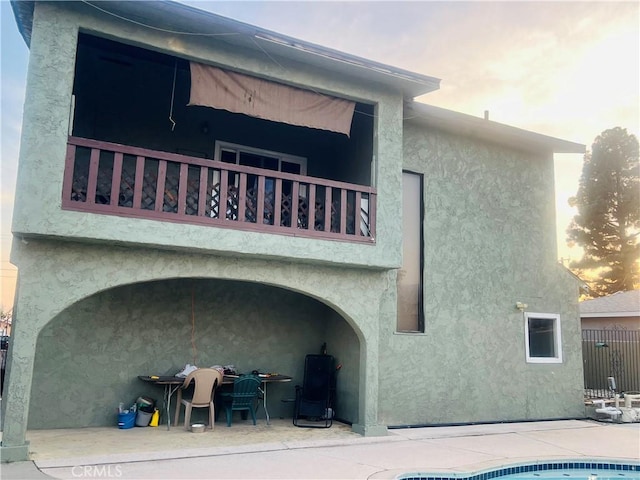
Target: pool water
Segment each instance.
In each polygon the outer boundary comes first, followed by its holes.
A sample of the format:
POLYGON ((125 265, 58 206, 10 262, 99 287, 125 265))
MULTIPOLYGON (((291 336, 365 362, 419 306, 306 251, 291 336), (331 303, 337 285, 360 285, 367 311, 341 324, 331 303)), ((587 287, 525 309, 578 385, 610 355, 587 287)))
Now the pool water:
POLYGON ((568 469, 566 470, 553 470, 549 471, 525 473, 504 476, 500 479, 519 480, 566 480, 575 479, 598 480, 622 480, 629 479, 640 480, 640 472, 626 471, 616 471, 592 469, 568 469))
POLYGON ((507 480, 569 480, 573 479, 590 480, 640 480, 640 463, 627 463, 615 461, 593 461, 577 460, 569 461, 562 461, 531 463, 505 466, 500 468, 465 474, 435 473, 409 473, 398 476, 396 480, 488 480, 492 479, 507 480))

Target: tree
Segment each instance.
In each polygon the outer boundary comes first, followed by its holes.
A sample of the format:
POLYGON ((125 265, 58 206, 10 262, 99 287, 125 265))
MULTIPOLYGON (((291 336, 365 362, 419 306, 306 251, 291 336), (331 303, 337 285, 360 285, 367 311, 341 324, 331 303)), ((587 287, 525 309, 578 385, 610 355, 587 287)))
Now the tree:
POLYGON ((640 171, 638 138, 619 127, 603 131, 593 142, 591 152, 585 153, 582 173, 577 194, 568 201, 570 205, 577 208, 577 212, 567 230, 569 245, 577 244, 583 248, 583 255, 581 259, 570 264, 569 268, 590 271, 595 279, 591 285, 594 296, 608 295, 620 291, 632 290, 640 287, 639 259, 640 247, 639 241, 640 225, 640 171))

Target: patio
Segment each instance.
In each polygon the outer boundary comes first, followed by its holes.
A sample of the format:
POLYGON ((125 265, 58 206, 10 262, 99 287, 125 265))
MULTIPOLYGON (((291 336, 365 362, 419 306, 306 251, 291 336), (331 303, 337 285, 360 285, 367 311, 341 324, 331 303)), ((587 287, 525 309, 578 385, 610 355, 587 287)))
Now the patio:
POLYGON ((447 472, 451 474, 534 460, 594 458, 618 459, 637 463, 640 458, 640 424, 611 424, 580 420, 397 429, 390 430, 387 437, 363 437, 353 434, 346 425, 336 424, 330 429, 305 429, 292 427, 289 420, 275 419, 271 426, 239 424, 229 428, 217 425, 213 432, 194 434, 180 429, 144 428, 122 430, 105 428, 66 430, 28 431, 33 461, 3 465, 3 479, 46 478, 45 474, 54 478, 67 479, 108 474, 122 479, 203 478, 245 479, 262 478, 390 479, 401 473, 416 472, 447 472))
POLYGON ((104 427, 73 429, 33 430, 27 432, 27 438, 30 442, 30 458, 37 462, 48 462, 54 464, 73 464, 75 458, 82 458, 83 462, 92 462, 101 463, 103 459, 110 456, 137 461, 141 456, 148 459, 183 458, 209 455, 214 449, 217 454, 238 450, 249 451, 280 448, 284 445, 304 441, 316 442, 320 441, 354 439, 363 437, 351 431, 351 426, 336 422, 328 429, 294 427, 290 419, 272 419, 269 426, 260 418, 254 427, 250 419, 243 421, 236 416, 231 427, 227 427, 225 420, 218 420, 213 430, 206 430, 202 433, 193 433, 184 429, 182 425, 167 430, 166 426, 124 429, 104 427))

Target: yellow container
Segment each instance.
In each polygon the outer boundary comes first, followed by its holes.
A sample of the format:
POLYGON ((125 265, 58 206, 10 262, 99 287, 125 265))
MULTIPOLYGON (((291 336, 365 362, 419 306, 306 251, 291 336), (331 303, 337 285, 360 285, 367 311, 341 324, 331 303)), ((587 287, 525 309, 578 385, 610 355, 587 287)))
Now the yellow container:
POLYGON ((150 421, 149 426, 153 427, 157 427, 159 423, 159 413, 158 409, 155 409, 150 421))

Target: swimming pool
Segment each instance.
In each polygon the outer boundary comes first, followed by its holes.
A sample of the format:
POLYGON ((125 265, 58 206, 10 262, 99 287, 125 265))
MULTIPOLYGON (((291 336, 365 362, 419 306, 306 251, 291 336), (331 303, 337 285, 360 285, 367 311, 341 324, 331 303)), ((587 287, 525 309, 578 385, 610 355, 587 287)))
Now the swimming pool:
POLYGON ((640 463, 603 460, 562 460, 543 462, 523 463, 469 473, 429 473, 415 472, 403 474, 396 477, 397 480, 488 480, 492 479, 509 480, 569 480, 573 479, 594 480, 640 480, 640 463))

